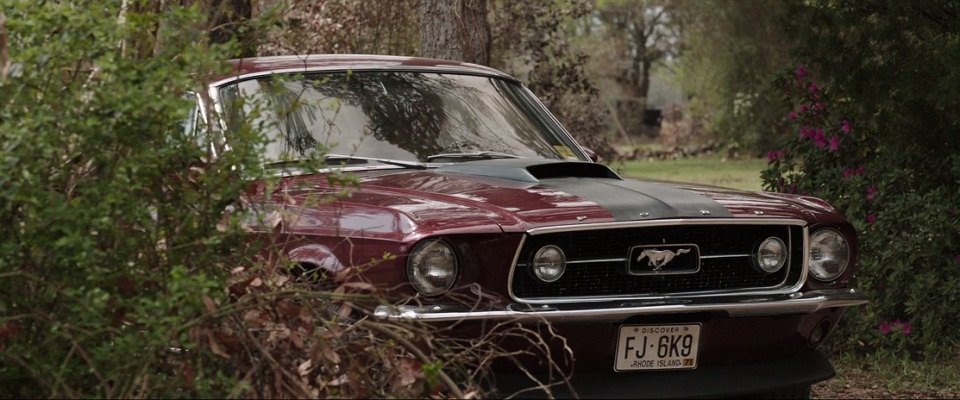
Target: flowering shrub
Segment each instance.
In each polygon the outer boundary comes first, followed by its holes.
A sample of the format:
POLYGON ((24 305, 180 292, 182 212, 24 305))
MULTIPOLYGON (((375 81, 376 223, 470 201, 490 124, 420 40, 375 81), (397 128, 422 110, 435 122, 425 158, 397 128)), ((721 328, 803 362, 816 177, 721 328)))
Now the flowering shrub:
POLYGON ((956 306, 960 300, 960 264, 956 261, 960 234, 960 189, 960 153, 945 153, 934 159, 919 159, 907 149, 890 145, 888 138, 902 132, 889 132, 865 122, 854 100, 831 91, 830 86, 819 83, 806 67, 801 66, 780 76, 776 83, 795 108, 784 118, 791 121, 795 133, 783 143, 783 149, 768 152, 768 167, 762 174, 765 190, 818 196, 828 200, 850 220, 859 231, 860 249, 858 285, 871 296, 871 305, 854 310, 845 321, 844 336, 850 344, 871 348, 884 347, 896 350, 933 350, 956 345, 960 339, 960 315, 956 306), (939 164, 946 181, 924 174, 918 164, 939 164), (889 339, 894 333, 900 336, 895 340, 889 339))

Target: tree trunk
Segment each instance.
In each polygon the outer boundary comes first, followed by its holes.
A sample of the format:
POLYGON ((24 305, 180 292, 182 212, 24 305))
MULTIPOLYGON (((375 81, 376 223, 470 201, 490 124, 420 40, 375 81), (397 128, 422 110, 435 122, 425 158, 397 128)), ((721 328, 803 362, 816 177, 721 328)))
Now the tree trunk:
POLYGON ((490 27, 487 18, 487 0, 421 0, 421 18, 420 22, 421 32, 421 56, 425 57, 469 62, 484 65, 489 65, 490 49, 490 27))
POLYGON ((237 39, 238 47, 236 57, 251 57, 256 56, 256 43, 251 32, 243 29, 245 23, 251 20, 253 13, 253 4, 251 0, 205 0, 213 27, 209 34, 212 43, 226 43, 233 39, 237 39))

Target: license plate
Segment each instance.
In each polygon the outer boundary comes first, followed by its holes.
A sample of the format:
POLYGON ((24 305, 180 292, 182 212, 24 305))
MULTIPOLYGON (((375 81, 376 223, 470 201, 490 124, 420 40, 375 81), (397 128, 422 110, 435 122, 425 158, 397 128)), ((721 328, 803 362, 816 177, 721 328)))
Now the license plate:
POLYGON ((696 369, 697 365, 697 356, 701 324, 683 324, 681 325, 625 325, 620 327, 617 350, 614 367, 615 371, 648 370, 696 369))

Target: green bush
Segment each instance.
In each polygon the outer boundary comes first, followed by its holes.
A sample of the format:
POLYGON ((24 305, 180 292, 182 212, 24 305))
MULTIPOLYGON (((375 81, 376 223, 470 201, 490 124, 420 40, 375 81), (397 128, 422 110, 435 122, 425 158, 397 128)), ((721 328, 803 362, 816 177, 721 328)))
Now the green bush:
POLYGON ((794 110, 787 116, 795 130, 779 151, 769 152, 770 167, 762 173, 766 189, 814 195, 827 199, 853 222, 860 233, 859 284, 871 298, 870 305, 852 310, 845 321, 844 343, 863 350, 884 348, 930 354, 956 347, 960 341, 958 302, 960 298, 960 142, 956 133, 960 123, 955 89, 960 83, 960 35, 955 24, 944 23, 947 9, 935 4, 922 5, 894 1, 868 2, 825 2, 791 3, 788 27, 799 46, 797 53, 807 64, 781 76, 777 84, 794 110))
MULTIPOLYGON (((252 134, 214 166, 204 162, 205 152, 180 124, 191 114, 191 102, 184 97, 207 74, 218 70, 228 48, 205 45, 202 19, 196 9, 178 8, 162 13, 137 12, 147 4, 132 2, 122 17, 119 2, 50 2, 4 1, 9 60, 0 81, 0 285, 0 392, 5 397, 119 397, 176 395, 183 382, 167 372, 166 353, 173 346, 189 351, 197 346, 188 336, 189 321, 206 313, 203 298, 224 300, 227 268, 249 260, 247 241, 234 226, 225 229, 223 207, 238 197, 243 184, 229 166, 255 166, 257 137, 252 134), (160 29, 154 37, 145 34, 160 29)), ((228 381, 213 373, 198 378, 192 395, 211 395, 228 381)))
MULTIPOLYGON (((408 397, 477 395, 491 361, 505 355, 494 343, 499 334, 541 340, 517 324, 503 323, 488 336, 459 340, 435 337, 438 328, 429 329, 414 323, 385 323, 361 319, 355 311, 378 301, 371 288, 357 279, 330 292, 290 278, 289 264, 276 249, 292 238, 280 234, 283 217, 268 213, 266 232, 254 238, 242 222, 251 220, 242 198, 250 180, 264 177, 258 156, 265 139, 247 123, 231 134, 230 150, 212 160, 182 123, 194 112, 188 94, 220 71, 235 45, 209 46, 207 24, 201 9, 146 1, 110 1, 44 2, 0 0, 0 95, 0 397, 408 397)), ((331 181, 338 186, 351 181, 347 177, 331 181)))

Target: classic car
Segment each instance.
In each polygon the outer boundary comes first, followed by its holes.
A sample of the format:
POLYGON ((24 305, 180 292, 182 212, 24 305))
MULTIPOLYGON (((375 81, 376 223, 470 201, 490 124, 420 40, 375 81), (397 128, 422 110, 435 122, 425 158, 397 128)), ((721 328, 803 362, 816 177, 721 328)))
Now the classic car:
MULTIPOLYGON (((287 203, 304 206, 296 223, 283 228, 297 237, 285 251, 297 263, 334 274, 353 263, 383 258, 364 272, 366 278, 403 302, 382 305, 371 311, 375 318, 475 324, 512 319, 553 325, 572 351, 572 391, 581 396, 664 397, 769 394, 809 396, 810 386, 836 374, 818 347, 837 325, 844 308, 867 302, 854 285, 857 237, 853 227, 826 202, 809 196, 739 191, 699 185, 626 179, 591 157, 529 90, 511 76, 487 67, 441 60, 380 56, 320 55, 251 58, 231 61, 232 73, 209 85, 197 118, 209 118, 228 137, 235 122, 253 116, 271 139, 263 154, 268 166, 282 166, 287 203), (326 173, 352 173, 360 187, 348 197, 308 205, 308 198, 336 192, 326 173), (318 171, 297 170, 297 162, 321 155, 325 166, 318 171), (482 301, 467 305, 453 294, 473 295, 482 301)), ((503 385, 523 385, 504 372, 503 385)))

